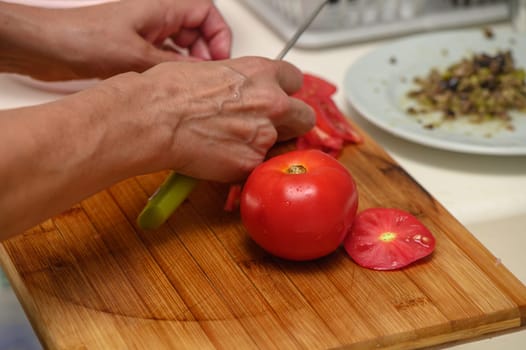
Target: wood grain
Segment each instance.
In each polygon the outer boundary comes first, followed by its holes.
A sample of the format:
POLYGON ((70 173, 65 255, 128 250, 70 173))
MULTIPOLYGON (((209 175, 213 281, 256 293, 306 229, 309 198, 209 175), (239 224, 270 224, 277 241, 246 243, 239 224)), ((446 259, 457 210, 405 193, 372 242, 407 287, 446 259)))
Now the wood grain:
POLYGON ((349 349, 411 349, 478 337, 503 330, 518 329, 526 324, 526 288, 498 260, 370 138, 366 135, 364 144, 347 146, 340 159, 357 181, 361 209, 374 206, 395 207, 410 211, 429 227, 437 239, 436 251, 431 257, 400 271, 378 272, 358 267, 341 249, 326 258, 306 263, 287 262, 267 255, 248 238, 237 214, 222 211, 228 186, 202 182, 165 225, 156 231, 144 232, 135 227, 135 219, 149 196, 165 178, 165 172, 129 179, 91 197, 74 207, 0 246, 0 259, 43 345, 51 349, 127 349, 131 348, 180 349, 322 349, 343 347, 349 349))

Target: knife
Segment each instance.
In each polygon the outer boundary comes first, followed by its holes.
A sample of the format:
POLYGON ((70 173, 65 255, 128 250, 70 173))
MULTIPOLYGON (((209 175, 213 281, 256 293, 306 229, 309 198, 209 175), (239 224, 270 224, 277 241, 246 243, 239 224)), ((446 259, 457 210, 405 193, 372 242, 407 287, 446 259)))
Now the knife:
MULTIPOLYGON (((140 228, 144 230, 150 230, 159 228, 173 213, 192 191, 198 183, 197 179, 174 172, 172 172, 152 196, 148 200, 145 206, 137 218, 137 223, 140 228)), ((309 26, 326 4, 333 0, 323 0, 320 3, 298 28, 294 34, 287 42, 283 49, 277 55, 276 60, 282 60, 288 52, 295 44, 302 34, 309 26)))

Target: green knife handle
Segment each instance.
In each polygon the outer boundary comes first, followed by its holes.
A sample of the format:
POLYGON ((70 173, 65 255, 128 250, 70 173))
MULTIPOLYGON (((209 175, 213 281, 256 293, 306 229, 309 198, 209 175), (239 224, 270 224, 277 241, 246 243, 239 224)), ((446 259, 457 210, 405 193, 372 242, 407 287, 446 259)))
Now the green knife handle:
POLYGON ((150 198, 142 211, 137 218, 137 223, 140 228, 146 230, 156 229, 162 225, 172 214, 187 197, 195 187, 198 181, 193 178, 173 172, 167 178, 154 194, 150 198))

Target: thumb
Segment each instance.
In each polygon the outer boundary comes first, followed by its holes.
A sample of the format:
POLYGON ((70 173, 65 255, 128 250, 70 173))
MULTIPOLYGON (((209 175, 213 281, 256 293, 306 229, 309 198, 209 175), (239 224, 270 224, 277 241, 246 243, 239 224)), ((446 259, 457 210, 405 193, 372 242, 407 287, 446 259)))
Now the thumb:
MULTIPOLYGON (((189 55, 185 50, 181 49, 176 46, 168 39, 162 44, 158 46, 146 42, 148 49, 141 51, 145 53, 143 59, 151 66, 164 62, 171 61, 180 61, 191 62, 202 61, 202 59, 194 56, 189 55)), ((143 42, 144 45, 144 39, 143 42)))

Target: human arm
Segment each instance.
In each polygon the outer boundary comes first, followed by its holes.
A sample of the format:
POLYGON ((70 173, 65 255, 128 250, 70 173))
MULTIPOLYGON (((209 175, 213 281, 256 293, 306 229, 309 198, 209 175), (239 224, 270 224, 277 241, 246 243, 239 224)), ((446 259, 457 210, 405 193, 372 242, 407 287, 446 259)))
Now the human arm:
POLYGON ((168 169, 197 178, 216 181, 229 182, 242 179, 256 166, 263 161, 269 148, 278 140, 283 140, 305 133, 314 125, 313 111, 300 101, 288 96, 300 87, 302 73, 289 64, 260 58, 242 58, 234 60, 189 63, 173 62, 160 64, 142 73, 125 73, 106 80, 94 87, 50 103, 0 112, 0 183, 2 195, 0 199, 0 240, 10 237, 66 209, 90 195, 128 177, 168 169))
POLYGON ((97 77, 106 78, 121 72, 132 71, 141 72, 163 61, 223 59, 230 57, 231 39, 230 29, 211 0, 125 0, 92 6, 63 9, 48 9, 0 2, 0 71, 23 74, 42 80, 66 80, 97 77), (185 50, 188 54, 182 54, 178 51, 166 47, 167 40, 185 50))

